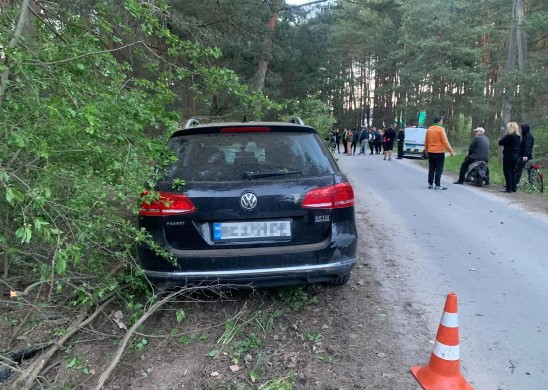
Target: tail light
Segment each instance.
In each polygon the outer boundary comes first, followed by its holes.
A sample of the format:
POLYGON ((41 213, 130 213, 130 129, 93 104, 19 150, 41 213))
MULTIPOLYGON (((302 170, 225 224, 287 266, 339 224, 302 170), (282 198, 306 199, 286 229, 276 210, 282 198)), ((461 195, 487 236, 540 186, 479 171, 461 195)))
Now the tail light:
POLYGON ((302 208, 329 209, 350 207, 354 206, 354 193, 352 187, 349 183, 342 183, 336 185, 315 189, 308 192, 305 196, 302 203, 302 208))
MULTIPOLYGON (((141 204, 139 215, 154 216, 165 216, 190 213, 196 211, 196 208, 190 199, 185 195, 163 192, 158 192, 159 197, 155 197, 153 201, 144 200, 141 204)), ((141 197, 148 195, 150 193, 144 191, 141 197)))
POLYGON ((541 165, 540 164, 539 164, 532 165, 532 168, 535 169, 540 169, 541 167, 541 165))

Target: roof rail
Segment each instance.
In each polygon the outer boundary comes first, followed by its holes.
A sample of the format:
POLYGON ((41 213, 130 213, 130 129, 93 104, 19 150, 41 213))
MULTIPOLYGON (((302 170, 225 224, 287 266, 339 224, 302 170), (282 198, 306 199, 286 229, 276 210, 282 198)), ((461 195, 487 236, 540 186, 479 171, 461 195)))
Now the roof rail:
POLYGON ((186 129, 200 125, 200 121, 194 118, 192 118, 187 121, 184 126, 184 129, 186 129))
POLYGON ((300 117, 294 116, 295 117, 290 117, 289 122, 291 123, 295 123, 300 125, 304 125, 304 123, 300 117))

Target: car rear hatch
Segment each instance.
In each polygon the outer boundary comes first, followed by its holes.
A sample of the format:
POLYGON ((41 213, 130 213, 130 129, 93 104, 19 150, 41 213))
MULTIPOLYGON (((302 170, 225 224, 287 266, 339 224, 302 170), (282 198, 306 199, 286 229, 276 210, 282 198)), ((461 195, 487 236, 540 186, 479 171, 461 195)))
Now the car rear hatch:
MULTIPOLYGON (((156 188, 155 200, 141 210, 140 223, 179 258, 188 257, 191 264, 201 257, 213 262, 219 257, 253 253, 268 255, 270 247, 272 253, 283 253, 284 246, 288 253, 313 248, 329 247, 333 223, 339 218, 344 219, 349 205, 353 205, 353 189, 340 175, 331 156, 313 129, 302 126, 287 129, 285 125, 269 129, 249 126, 226 130, 215 128, 183 131, 175 134, 169 145, 178 161, 167 169, 163 180, 159 181, 156 188), (164 211, 157 210, 167 205, 164 211)), ((329 257, 326 252, 325 259, 318 258, 314 261, 326 261, 329 257)))
POLYGON ((308 179, 274 181, 225 183, 189 183, 185 188, 184 194, 191 200, 196 209, 194 213, 168 216, 163 218, 163 226, 166 242, 172 248, 178 250, 190 250, 222 248, 240 248, 254 246, 276 246, 309 244, 321 242, 329 238, 331 227, 331 209, 302 208, 302 204, 305 194, 315 189, 335 185, 333 175, 318 178, 308 179))

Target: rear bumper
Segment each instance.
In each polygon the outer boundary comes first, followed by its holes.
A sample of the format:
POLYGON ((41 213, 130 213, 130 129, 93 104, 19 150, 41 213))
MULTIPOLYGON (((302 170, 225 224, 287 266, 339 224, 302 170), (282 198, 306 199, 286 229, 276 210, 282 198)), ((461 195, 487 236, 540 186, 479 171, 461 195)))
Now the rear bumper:
POLYGON ((357 263, 357 257, 323 264, 283 267, 237 270, 211 271, 153 271, 145 270, 145 275, 154 285, 171 286, 183 286, 189 284, 204 283, 227 284, 235 286, 266 287, 271 287, 330 282, 348 275, 357 263))
POLYGON ((426 155, 425 151, 424 146, 420 147, 404 147, 403 151, 403 155, 406 156, 411 157, 415 157, 426 158, 426 155))

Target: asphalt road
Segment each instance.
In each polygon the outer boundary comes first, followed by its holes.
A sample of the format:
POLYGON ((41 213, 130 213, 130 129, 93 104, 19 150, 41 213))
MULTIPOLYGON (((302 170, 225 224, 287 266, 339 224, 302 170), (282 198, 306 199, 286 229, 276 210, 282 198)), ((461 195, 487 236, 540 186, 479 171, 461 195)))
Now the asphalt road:
MULTIPOLYGON (((453 179, 444 176, 441 182, 450 188, 446 191, 427 190, 427 170, 410 159, 385 161, 379 155, 347 156, 337 155, 339 165, 352 181, 358 202, 365 204, 371 224, 381 225, 389 238, 392 260, 398 265, 393 270, 399 274, 383 281, 383 292, 398 306, 399 302, 410 301, 422 309, 421 320, 407 318, 404 308, 394 316, 394 321, 428 324, 425 329, 416 329, 434 339, 437 332, 447 293, 457 293, 459 304, 460 357, 463 375, 477 389, 548 389, 548 220, 512 205, 504 198, 476 187, 452 185, 453 179)), ((425 364, 430 356, 425 356, 415 363, 425 364)), ((368 232, 359 232, 364 237, 368 232)))

